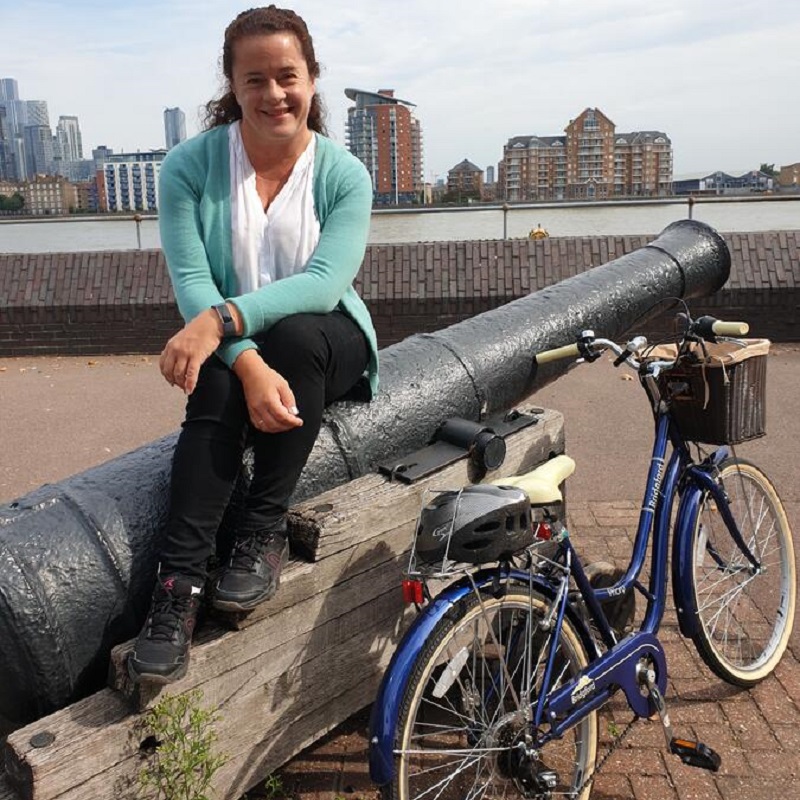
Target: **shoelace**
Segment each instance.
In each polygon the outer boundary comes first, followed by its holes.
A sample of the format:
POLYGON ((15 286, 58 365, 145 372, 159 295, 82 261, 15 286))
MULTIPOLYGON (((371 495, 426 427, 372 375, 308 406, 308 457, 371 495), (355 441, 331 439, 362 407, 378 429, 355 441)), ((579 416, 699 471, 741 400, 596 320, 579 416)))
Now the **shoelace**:
POLYGON ((256 563, 262 556, 267 547, 273 540, 273 535, 261 536, 257 534, 253 534, 244 539, 236 541, 230 558, 229 569, 247 572, 251 571, 256 563))
POLYGON ((164 591, 163 596, 155 600, 151 614, 149 630, 149 638, 155 640, 171 641, 176 630, 180 629, 184 616, 191 610, 191 596, 185 597, 177 597, 168 591, 164 591))

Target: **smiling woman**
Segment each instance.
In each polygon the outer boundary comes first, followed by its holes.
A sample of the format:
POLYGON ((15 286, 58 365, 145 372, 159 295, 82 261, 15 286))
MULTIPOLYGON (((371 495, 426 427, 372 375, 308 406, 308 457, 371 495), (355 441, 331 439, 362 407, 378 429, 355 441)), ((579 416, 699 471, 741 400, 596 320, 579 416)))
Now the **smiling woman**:
POLYGON ((235 542, 214 589, 214 607, 239 612, 250 610, 276 593, 288 552, 285 516, 290 498, 319 431, 324 406, 344 396, 367 401, 377 386, 377 344, 369 313, 351 285, 364 258, 372 200, 371 182, 363 164, 325 137, 316 82, 320 69, 305 22, 292 11, 271 6, 243 12, 226 28, 222 62, 227 85, 222 97, 207 104, 207 131, 171 150, 163 165, 160 182, 159 233, 184 327, 167 342, 159 363, 164 379, 187 394, 186 418, 174 454, 168 519, 151 609, 127 665, 133 680, 168 683, 186 674, 191 638, 207 577, 207 562, 214 549, 216 534, 240 470, 246 441, 254 448, 254 470, 238 521, 235 542))

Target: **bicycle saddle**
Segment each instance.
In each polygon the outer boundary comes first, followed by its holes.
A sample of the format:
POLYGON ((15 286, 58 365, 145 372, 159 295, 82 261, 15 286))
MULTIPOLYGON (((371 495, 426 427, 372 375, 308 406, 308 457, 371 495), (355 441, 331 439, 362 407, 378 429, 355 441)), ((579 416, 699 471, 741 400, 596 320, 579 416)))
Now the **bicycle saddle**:
POLYGON ((525 474, 497 479, 490 483, 501 486, 510 486, 522 489, 527 495, 532 506, 551 504, 562 501, 562 494, 559 488, 560 484, 574 472, 576 464, 572 458, 566 455, 559 455, 525 474))

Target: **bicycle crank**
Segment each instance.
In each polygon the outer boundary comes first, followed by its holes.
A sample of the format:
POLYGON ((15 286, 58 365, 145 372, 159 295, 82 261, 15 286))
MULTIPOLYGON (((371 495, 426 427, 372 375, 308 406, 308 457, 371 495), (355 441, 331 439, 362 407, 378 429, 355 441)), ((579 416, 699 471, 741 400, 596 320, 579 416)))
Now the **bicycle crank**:
POLYGON ((679 757, 684 764, 716 772, 720 769, 721 759, 716 752, 702 742, 684 739, 674 736, 664 698, 656 682, 654 669, 641 664, 638 669, 639 681, 647 690, 649 698, 656 710, 661 721, 667 742, 669 751, 679 757))

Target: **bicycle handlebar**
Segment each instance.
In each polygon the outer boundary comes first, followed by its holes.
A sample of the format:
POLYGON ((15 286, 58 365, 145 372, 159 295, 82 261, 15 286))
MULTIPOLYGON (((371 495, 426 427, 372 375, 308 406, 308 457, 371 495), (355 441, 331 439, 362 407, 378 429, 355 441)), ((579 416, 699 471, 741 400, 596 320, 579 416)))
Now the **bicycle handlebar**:
POLYGON ((557 348, 540 352, 535 355, 536 363, 541 364, 572 357, 579 356, 579 349, 576 343, 557 348))
MULTIPOLYGON (((624 347, 605 339, 595 338, 591 330, 581 334, 578 342, 560 347, 543 351, 535 355, 536 364, 543 364, 563 359, 583 356, 588 360, 593 360, 605 350, 611 349, 618 357, 615 366, 625 363, 632 368, 638 370, 641 364, 636 355, 647 347, 646 337, 635 337, 624 347)), ((727 321, 719 320, 710 316, 704 316, 690 322, 686 335, 688 339, 699 338, 714 341, 716 336, 729 337, 738 337, 746 335, 749 331, 749 325, 745 322, 727 321)), ((671 367, 674 361, 654 361, 651 365, 654 370, 671 367)))
POLYGON ((734 337, 745 336, 749 331, 749 325, 745 322, 728 322, 716 319, 712 325, 712 330, 715 335, 734 337))

